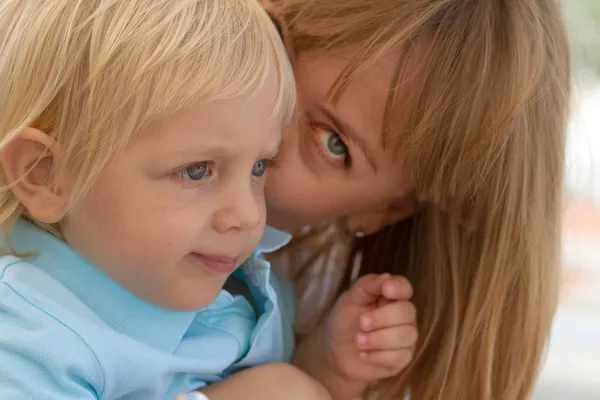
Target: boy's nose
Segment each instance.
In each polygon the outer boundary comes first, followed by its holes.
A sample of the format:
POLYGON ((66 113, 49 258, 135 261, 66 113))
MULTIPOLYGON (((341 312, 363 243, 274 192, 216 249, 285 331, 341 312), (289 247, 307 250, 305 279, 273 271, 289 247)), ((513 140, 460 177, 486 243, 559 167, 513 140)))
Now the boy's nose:
POLYGON ((231 229, 244 230, 250 230, 255 228, 259 225, 261 218, 261 207, 259 203, 262 200, 257 198, 250 187, 231 195, 231 197, 216 214, 214 218, 214 229, 220 233, 224 233, 231 229))

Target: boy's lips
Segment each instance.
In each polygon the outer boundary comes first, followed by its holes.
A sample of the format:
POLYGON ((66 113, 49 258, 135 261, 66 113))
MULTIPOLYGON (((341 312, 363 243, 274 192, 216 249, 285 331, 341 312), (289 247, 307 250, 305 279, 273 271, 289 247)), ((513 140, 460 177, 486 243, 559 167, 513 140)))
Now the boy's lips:
POLYGON ((237 257, 224 256, 220 255, 212 255, 197 253, 191 253, 192 258, 193 257, 203 265, 210 270, 217 273, 226 274, 232 273, 237 267, 237 257))

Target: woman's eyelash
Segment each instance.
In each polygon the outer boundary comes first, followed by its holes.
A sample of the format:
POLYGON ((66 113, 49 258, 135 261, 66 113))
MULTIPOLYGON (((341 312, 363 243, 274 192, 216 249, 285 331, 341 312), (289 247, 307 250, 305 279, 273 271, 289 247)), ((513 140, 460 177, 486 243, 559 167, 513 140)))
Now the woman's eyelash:
POLYGON ((344 167, 345 169, 349 169, 351 167, 352 163, 352 159, 350 155, 350 151, 347 143, 340 134, 336 132, 331 132, 336 134, 341 142, 344 144, 346 151, 344 158, 344 167))

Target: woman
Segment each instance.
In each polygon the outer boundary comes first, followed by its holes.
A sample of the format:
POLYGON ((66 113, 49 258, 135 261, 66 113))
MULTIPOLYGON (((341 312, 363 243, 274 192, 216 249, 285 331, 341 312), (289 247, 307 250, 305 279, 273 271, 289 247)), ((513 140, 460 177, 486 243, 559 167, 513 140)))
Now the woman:
POLYGON ((295 279, 301 300, 299 332, 310 333, 336 296, 317 296, 345 290, 358 274, 389 272, 406 276, 414 286, 420 339, 412 364, 400 375, 374 384, 366 395, 378 399, 401 399, 407 391, 416 400, 528 399, 534 384, 557 301, 565 139, 569 94, 569 57, 565 30, 558 4, 552 0, 273 0, 266 8, 279 21, 294 64, 300 98, 301 124, 289 133, 267 187, 270 223, 281 228, 302 231, 276 262, 295 279))

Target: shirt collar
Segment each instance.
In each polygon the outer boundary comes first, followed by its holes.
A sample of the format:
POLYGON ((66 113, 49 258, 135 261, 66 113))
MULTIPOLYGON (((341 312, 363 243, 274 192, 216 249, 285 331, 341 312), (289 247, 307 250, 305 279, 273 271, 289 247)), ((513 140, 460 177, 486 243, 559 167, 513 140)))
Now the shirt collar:
MULTIPOLYGON (((180 312, 164 309, 142 300, 126 290, 78 254, 62 240, 31 223, 24 220, 18 220, 11 231, 9 243, 17 254, 28 254, 25 260, 37 266, 56 279, 72 292, 108 325, 112 328, 137 340, 164 351, 170 352, 174 351, 196 316, 196 312, 180 312)), ((278 249, 290 241, 290 235, 267 226, 265 232, 254 254, 260 254, 278 249)))
POLYGON ((265 253, 270 253, 275 251, 283 247, 288 244, 292 237, 292 235, 288 233, 267 225, 262 236, 260 241, 254 253, 256 255, 261 255, 265 253))

